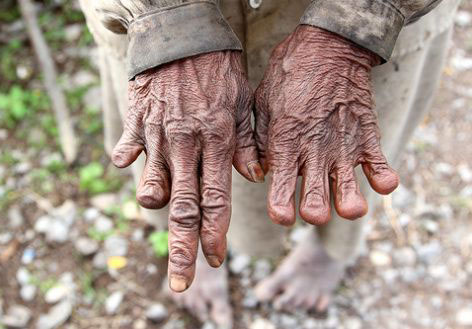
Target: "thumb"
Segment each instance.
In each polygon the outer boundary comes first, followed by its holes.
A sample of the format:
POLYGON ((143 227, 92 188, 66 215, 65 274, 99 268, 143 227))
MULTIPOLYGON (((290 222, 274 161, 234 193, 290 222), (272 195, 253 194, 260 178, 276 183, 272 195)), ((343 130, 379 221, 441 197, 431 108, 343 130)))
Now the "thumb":
POLYGON ((269 111, 264 92, 265 89, 264 86, 265 81, 263 81, 256 91, 255 96, 255 139, 258 151, 260 162, 265 173, 267 173, 269 168, 268 167, 266 152, 267 150, 269 121, 270 121, 269 111))

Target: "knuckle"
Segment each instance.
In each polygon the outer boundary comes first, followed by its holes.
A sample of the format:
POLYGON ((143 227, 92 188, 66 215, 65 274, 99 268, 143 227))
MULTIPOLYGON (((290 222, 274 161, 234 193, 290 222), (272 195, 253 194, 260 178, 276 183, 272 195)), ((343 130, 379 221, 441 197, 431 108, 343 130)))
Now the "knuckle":
POLYGON ((182 230, 182 229, 189 230, 197 230, 200 217, 200 210, 197 204, 194 199, 186 198, 188 199, 179 199, 173 202, 171 206, 169 217, 169 227, 177 227, 182 230))
POLYGON ((175 267, 184 269, 190 267, 194 264, 195 260, 195 252, 190 250, 189 246, 178 242, 174 242, 170 249, 169 258, 169 263, 175 267))

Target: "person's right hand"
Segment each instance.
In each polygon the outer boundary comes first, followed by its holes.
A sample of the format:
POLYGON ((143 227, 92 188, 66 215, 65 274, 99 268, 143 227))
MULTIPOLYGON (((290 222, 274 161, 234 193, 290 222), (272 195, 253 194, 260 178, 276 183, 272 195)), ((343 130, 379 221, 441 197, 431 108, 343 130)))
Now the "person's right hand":
POLYGON ((223 263, 226 252, 226 238, 231 212, 231 163, 247 179, 254 182, 264 181, 264 175, 259 162, 250 119, 252 111, 252 95, 242 66, 241 53, 237 51, 220 51, 175 61, 140 74, 129 84, 130 104, 123 134, 113 153, 113 163, 121 168, 131 165, 144 149, 147 155, 145 168, 137 191, 138 202, 144 207, 154 209, 163 207, 170 201, 169 230, 169 283, 172 290, 182 292, 190 286, 194 276, 199 237, 208 263, 215 268, 223 263))

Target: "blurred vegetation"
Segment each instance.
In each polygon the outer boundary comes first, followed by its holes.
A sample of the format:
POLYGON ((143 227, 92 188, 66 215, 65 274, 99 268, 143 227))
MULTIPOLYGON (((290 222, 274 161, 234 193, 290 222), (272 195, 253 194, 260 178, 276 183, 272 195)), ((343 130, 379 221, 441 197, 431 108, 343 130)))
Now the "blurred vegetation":
POLYGON ((17 177, 16 168, 27 161, 31 169, 26 172, 27 187, 37 193, 46 197, 55 194, 60 198, 76 197, 77 193, 84 195, 91 195, 118 190, 122 185, 123 178, 116 171, 110 170, 109 161, 103 149, 102 122, 100 107, 87 104, 85 100, 88 92, 99 86, 98 70, 89 60, 93 39, 85 24, 85 20, 76 0, 54 0, 36 1, 38 18, 41 28, 53 55, 60 77, 58 82, 64 89, 69 107, 75 123, 76 132, 81 140, 80 158, 74 165, 68 166, 62 157, 57 139, 58 131, 50 101, 43 87, 41 74, 27 35, 16 0, 1 0, 0 6, 0 131, 4 136, 0 153, 0 169, 6 168, 6 173, 0 176, 0 211, 5 211, 8 206, 20 199, 23 193, 9 183, 7 177, 17 177))

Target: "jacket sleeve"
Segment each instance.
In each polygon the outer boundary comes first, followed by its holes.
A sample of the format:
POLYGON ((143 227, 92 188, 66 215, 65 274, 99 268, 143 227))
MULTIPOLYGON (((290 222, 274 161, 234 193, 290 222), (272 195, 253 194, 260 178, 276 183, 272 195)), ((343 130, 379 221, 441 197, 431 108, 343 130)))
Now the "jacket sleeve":
POLYGON ((306 24, 322 28, 338 34, 371 51, 377 54, 386 61, 391 57, 396 41, 400 32, 404 26, 418 19, 436 7, 443 0, 313 0, 311 4, 306 11, 301 20, 301 24, 306 24))
POLYGON ((127 55, 128 61, 128 74, 130 79, 148 69, 182 58, 214 51, 227 50, 242 50, 241 44, 229 25, 222 16, 218 6, 218 0, 102 0, 95 2, 96 9, 102 23, 110 30, 116 33, 128 34, 129 43, 127 55))

